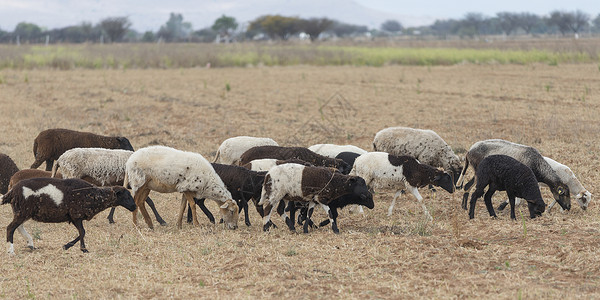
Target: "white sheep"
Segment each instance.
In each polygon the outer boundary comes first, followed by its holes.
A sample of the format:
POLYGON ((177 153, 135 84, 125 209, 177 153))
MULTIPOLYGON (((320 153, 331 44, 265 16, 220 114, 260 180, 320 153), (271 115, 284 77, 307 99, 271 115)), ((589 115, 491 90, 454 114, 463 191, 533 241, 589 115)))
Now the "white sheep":
MULTIPOLYGON (((181 229, 183 213, 187 203, 192 209, 194 225, 198 225, 194 198, 209 198, 220 204, 221 214, 225 224, 232 229, 237 229, 238 207, 221 179, 217 174, 211 164, 199 153, 187 152, 164 146, 150 146, 136 151, 131 155, 126 164, 126 173, 124 185, 130 184, 133 192, 136 203, 149 227, 154 228, 144 205, 144 201, 151 190, 163 193, 179 192, 183 194, 179 214, 177 225, 181 229)), ((133 220, 137 227, 137 209, 133 216, 133 220)))
POLYGON ((441 187, 452 194, 454 190, 451 176, 443 171, 421 163, 415 159, 409 156, 397 156, 382 152, 369 152, 358 157, 349 175, 356 175, 362 177, 370 188, 393 189, 397 191, 388 210, 388 215, 392 214, 394 204, 397 198, 401 195, 401 191, 406 188, 410 192, 417 198, 429 220, 433 220, 423 202, 423 198, 420 194, 417 188, 432 184, 441 187))
POLYGON ((323 144, 316 144, 307 148, 310 150, 321 155, 328 156, 326 157, 336 158, 337 155, 342 152, 351 152, 361 154, 367 153, 367 151, 356 146, 350 145, 323 144))
POLYGON ((245 136, 238 136, 236 137, 229 138, 222 142, 217 151, 213 162, 217 163, 228 164, 238 164, 240 158, 242 154, 252 147, 261 146, 265 146, 269 145, 278 146, 277 142, 270 138, 255 137, 245 136))
MULTIPOLYGON (((51 177, 55 177, 59 167, 63 178, 74 178, 83 179, 93 184, 100 186, 104 186, 123 185, 125 174, 125 165, 130 156, 133 154, 133 151, 118 149, 94 148, 74 148, 64 152, 53 165, 51 177)), ((166 223, 158 213, 152 200, 148 197, 146 201, 152 210, 157 221, 162 225, 166 225, 166 223)), ((114 223, 114 214, 115 208, 113 206, 108 216, 109 223, 114 223)))
MULTIPOLYGON (((544 159, 555 171, 558 176, 568 187, 571 194, 575 195, 577 202, 583 210, 586 210, 592 198, 592 194, 586 189, 583 186, 577 178, 569 167, 558 162, 548 157, 544 157, 544 159)), ((504 203, 500 205, 499 210, 504 209, 508 203, 506 200, 504 203)), ((549 204, 548 211, 558 202, 554 199, 550 206, 549 204)), ((523 203, 521 198, 516 198, 516 205, 523 203)), ((548 186, 541 182, 540 182, 540 186, 548 186)))
POLYGON ((392 127, 381 130, 377 133, 373 141, 374 151, 378 151, 387 152, 394 155, 399 156, 407 155, 416 158, 421 163, 435 167, 440 167, 451 174, 455 183, 458 179, 462 166, 460 158, 454 153, 449 145, 435 132, 431 130, 427 130, 402 127, 392 127))

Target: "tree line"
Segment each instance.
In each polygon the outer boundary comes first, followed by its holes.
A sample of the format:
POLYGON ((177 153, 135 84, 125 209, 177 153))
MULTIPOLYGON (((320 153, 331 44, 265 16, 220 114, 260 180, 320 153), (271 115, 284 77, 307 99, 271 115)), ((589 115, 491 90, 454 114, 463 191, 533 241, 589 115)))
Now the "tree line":
POLYGON ((349 24, 326 18, 304 18, 275 15, 265 15, 240 26, 234 17, 223 15, 210 27, 194 30, 190 22, 184 21, 183 14, 171 13, 168 20, 156 31, 137 32, 131 29, 132 24, 128 17, 108 17, 95 24, 84 22, 78 25, 48 30, 32 23, 20 22, 12 32, 0 30, 0 43, 77 43, 92 42, 96 43, 131 42, 220 42, 269 39, 274 40, 286 40, 292 37, 297 37, 313 41, 321 37, 383 36, 394 35, 432 35, 442 37, 453 35, 463 38, 472 38, 484 35, 532 35, 555 34, 567 35, 588 32, 600 33, 600 14, 592 19, 589 14, 578 11, 554 11, 545 17, 526 12, 500 12, 491 18, 480 13, 468 13, 461 19, 436 20, 432 25, 416 27, 405 27, 397 20, 387 20, 377 29, 370 29, 366 26, 349 24))

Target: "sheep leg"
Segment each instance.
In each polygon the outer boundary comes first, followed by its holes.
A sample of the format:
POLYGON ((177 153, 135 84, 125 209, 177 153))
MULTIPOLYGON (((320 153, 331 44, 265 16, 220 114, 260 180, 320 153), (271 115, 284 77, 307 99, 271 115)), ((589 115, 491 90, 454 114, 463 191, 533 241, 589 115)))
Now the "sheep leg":
MULTIPOLYGON (((212 224, 215 224, 215 219, 212 213, 208 209, 205 205, 205 198, 200 199, 194 198, 194 200, 195 204, 199 206, 202 211, 207 217, 212 224)), ((192 223, 192 216, 191 207, 188 206, 187 221, 187 223, 192 223)))
MULTIPOLYGON (((187 192, 183 194, 185 195, 184 196, 187 200, 188 206, 191 208, 193 220, 193 224, 196 226, 199 226, 199 222, 197 216, 197 212, 195 203, 193 195, 195 194, 188 192, 187 192)), ((181 220, 183 216, 183 212, 181 215, 181 220)))
POLYGON ((271 214, 273 210, 273 206, 269 203, 268 203, 264 206, 263 207, 264 211, 263 222, 263 231, 268 231, 270 226, 272 223, 270 220, 271 214))
POLYGON ((408 184, 406 184, 407 189, 416 197, 418 201, 421 205, 423 209, 425 214, 430 222, 431 221, 434 220, 433 219, 424 203, 423 202, 423 198, 416 187, 413 187, 408 184))
POLYGON ((394 206, 395 206, 396 200, 402 194, 402 190, 398 190, 394 196, 394 197, 390 206, 388 209, 388 214, 386 215, 390 216, 392 215, 394 206))
POLYGON ((554 200, 553 201, 548 207, 547 212, 549 213, 552 208, 557 202, 558 201, 554 200))
POLYGON ((500 211, 504 210, 509 203, 508 201, 504 201, 504 202, 500 204, 500 205, 496 208, 500 211))
POLYGON ((25 229, 23 224, 22 224, 18 226, 17 229, 22 236, 27 240, 28 247, 32 250, 35 250, 34 245, 32 237, 28 233, 25 229))
POLYGON ((510 216, 512 220, 516 220, 515 209, 516 204, 515 201, 515 196, 507 193, 507 194, 509 198, 508 202, 510 203, 510 216))
POLYGON ((159 214, 157 210, 153 201, 148 197, 145 200, 148 205, 152 211, 157 221, 162 226, 166 226, 167 224, 159 214))
POLYGON ((310 202, 306 214, 306 219, 303 226, 303 231, 304 233, 308 233, 308 230, 310 223, 311 218, 314 211, 315 202, 310 202))
MULTIPOLYGON (((477 187, 475 191, 471 196, 470 204, 469 209, 469 219, 473 219, 474 217, 475 206, 477 199, 483 196, 483 190, 485 187, 485 186, 481 188, 479 187, 477 187)), ((468 193, 467 196, 468 198, 468 193)))
POLYGON ((134 198, 134 200, 136 204, 137 208, 136 209, 133 213, 133 220, 135 225, 137 226, 137 214, 138 208, 140 212, 141 212, 144 219, 150 229, 153 229, 153 224, 147 211, 145 205, 145 199, 147 198, 150 191, 148 188, 141 188, 135 193, 134 198))
POLYGON ((495 213, 492 203, 492 196, 496 190, 495 188, 490 185, 490 186, 487 192, 485 193, 484 198, 484 202, 489 213, 490 217, 497 218, 497 216, 495 213))
POLYGON ((45 161, 46 165, 46 166, 45 170, 48 171, 52 171, 53 166, 54 162, 54 160, 50 159, 49 159, 45 161))
POLYGON ((462 207, 465 210, 467 210, 467 202, 469 195, 468 191, 469 191, 471 187, 472 187, 475 180, 475 177, 474 177, 466 183, 464 187, 464 189, 465 193, 463 194, 462 207))
POLYGON ((321 203, 321 206, 325 211, 329 217, 329 219, 332 225, 332 229, 334 233, 339 234, 339 230, 336 221, 333 217, 333 215, 329 206, 321 203))
POLYGON ((79 232, 80 242, 80 249, 83 253, 87 253, 89 252, 86 248, 84 240, 85 232, 85 230, 83 226, 83 220, 78 220, 74 221, 74 225, 75 225, 79 232))
POLYGON ((107 218, 109 222, 109 224, 113 224, 115 223, 114 218, 115 207, 112 207, 107 218))
POLYGON ((7 251, 9 255, 14 255, 14 247, 13 243, 14 239, 14 231, 23 224, 26 220, 27 219, 21 218, 16 217, 18 216, 14 216, 12 221, 7 227, 7 237, 8 251, 7 251))
MULTIPOLYGON (((287 209, 284 209, 281 215, 283 220, 288 227, 290 231, 295 231, 295 219, 291 219, 287 214, 287 209)), ((295 205, 293 201, 284 200, 284 208, 288 208, 288 206, 291 210, 295 211, 295 205)))

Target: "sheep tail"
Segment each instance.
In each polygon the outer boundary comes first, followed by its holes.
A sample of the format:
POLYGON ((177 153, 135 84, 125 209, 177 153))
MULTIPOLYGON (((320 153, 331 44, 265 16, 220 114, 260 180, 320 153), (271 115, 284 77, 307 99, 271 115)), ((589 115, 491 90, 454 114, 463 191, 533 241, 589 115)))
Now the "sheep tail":
POLYGON ((38 139, 34 140, 33 149, 33 154, 36 159, 37 159, 37 151, 38 145, 37 140, 38 139))
POLYGON ((213 163, 216 163, 220 156, 220 149, 218 149, 215 155, 215 157, 213 163))
POLYGON ((57 159, 54 163, 52 170, 51 177, 54 178, 56 177, 57 172, 59 165, 58 161, 57 159))
POLYGON ((127 171, 125 171, 123 183, 123 188, 124 186, 127 190, 128 188, 129 183, 127 171))
POLYGON ((6 194, 3 194, 5 195, 0 194, 0 199, 2 199, 1 205, 2 203, 2 205, 6 204, 11 203, 12 197, 10 197, 10 192, 6 194))

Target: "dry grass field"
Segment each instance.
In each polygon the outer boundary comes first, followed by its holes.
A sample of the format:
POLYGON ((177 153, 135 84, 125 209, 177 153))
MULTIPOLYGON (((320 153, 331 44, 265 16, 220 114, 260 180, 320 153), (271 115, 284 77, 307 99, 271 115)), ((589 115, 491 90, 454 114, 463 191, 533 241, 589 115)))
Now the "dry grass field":
MULTIPOLYGON (((431 223, 425 222, 421 208, 410 194, 399 201, 391 218, 385 214, 394 193, 382 191, 375 194, 375 208, 354 216, 343 210, 339 217, 340 235, 334 235, 330 228, 316 229, 307 234, 289 232, 279 217, 273 219, 279 227, 264 234, 256 210, 250 210, 252 226, 228 230, 201 217, 199 227, 185 225, 181 231, 174 227, 180 195, 151 193, 168 226, 148 230, 143 221, 139 230, 133 227, 130 212, 118 207, 114 225, 107 224, 107 210, 85 224, 88 254, 83 254, 76 246, 66 252, 60 247, 78 234, 71 224, 25 223, 38 249, 30 251, 21 235, 15 234, 15 257, 0 252, 0 298, 236 298, 290 298, 313 299, 323 296, 339 298, 557 298, 600 298, 600 209, 594 199, 587 211, 582 211, 575 202, 570 212, 561 213, 556 207, 536 220, 520 219, 512 222, 505 211, 496 220, 490 219, 480 199, 474 221, 460 207, 460 195, 440 191, 435 198, 426 190, 421 191, 435 220, 431 223)), ((597 64, 462 65, 451 66, 323 67, 302 66, 253 68, 142 70, 0 70, 0 152, 10 155, 21 169, 33 163, 32 142, 40 130, 59 127, 128 137, 135 148, 158 144, 201 153, 211 160, 221 140, 238 135, 269 136, 283 145, 311 145, 315 143, 353 144, 370 150, 374 134, 382 128, 397 125, 434 129, 461 155, 477 140, 501 138, 534 146, 544 154, 569 166, 588 190, 599 196, 600 71, 597 64)), ((0 207, 0 225, 4 228, 13 217, 8 205, 0 207)), ((494 206, 506 197, 504 193, 495 193, 494 206)), ((320 221, 325 215, 317 209, 314 218, 320 221)), ((546 201, 552 197, 546 189, 542 191, 546 201)), ((216 214, 217 208, 211 201, 209 208, 216 214)))

